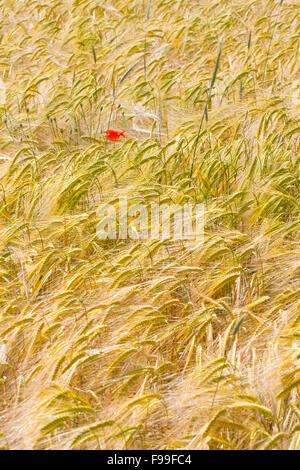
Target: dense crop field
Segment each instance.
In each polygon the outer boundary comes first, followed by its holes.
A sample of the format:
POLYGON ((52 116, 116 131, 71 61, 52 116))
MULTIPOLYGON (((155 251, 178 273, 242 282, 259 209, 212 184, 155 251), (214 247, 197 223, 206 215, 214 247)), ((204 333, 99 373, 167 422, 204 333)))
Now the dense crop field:
POLYGON ((298 0, 109 0, 1 0, 0 5, 0 353, 1 447, 14 449, 300 449, 300 221, 299 217, 300 53, 300 8, 298 0), (117 207, 120 194, 133 203, 202 203, 205 215, 204 238, 202 245, 167 239, 99 239, 96 232, 99 205, 108 202, 117 207), (104 138, 106 129, 125 131, 126 137, 112 142, 104 138))

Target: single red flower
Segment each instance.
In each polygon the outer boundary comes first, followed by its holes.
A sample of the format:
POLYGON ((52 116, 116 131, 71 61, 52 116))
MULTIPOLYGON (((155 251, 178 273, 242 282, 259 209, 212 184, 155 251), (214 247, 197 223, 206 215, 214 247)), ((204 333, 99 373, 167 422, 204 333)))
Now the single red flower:
POLYGON ((120 132, 112 130, 106 130, 106 133, 105 138, 112 141, 118 141, 121 136, 125 138, 125 131, 120 132))

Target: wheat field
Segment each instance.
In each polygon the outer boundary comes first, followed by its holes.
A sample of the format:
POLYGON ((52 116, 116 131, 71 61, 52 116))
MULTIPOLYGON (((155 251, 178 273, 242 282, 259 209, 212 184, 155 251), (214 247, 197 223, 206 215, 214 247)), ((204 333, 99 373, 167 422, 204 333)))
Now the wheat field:
POLYGON ((1 0, 0 7, 0 333, 2 361, 0 365, 0 444, 2 449, 174 449, 233 450, 300 449, 300 220, 299 216, 300 54, 300 6, 298 0, 109 0, 1 0), (117 207, 119 195, 133 202, 200 203, 205 206, 204 240, 200 247, 165 239, 99 239, 96 234, 98 205, 107 201, 117 207), (104 138, 106 129, 125 131, 126 138, 113 143, 104 138))

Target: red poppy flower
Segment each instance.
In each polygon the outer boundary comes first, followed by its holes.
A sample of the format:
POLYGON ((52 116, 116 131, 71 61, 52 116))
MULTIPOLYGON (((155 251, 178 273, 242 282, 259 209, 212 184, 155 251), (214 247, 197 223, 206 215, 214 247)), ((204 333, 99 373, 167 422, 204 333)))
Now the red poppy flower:
POLYGON ((112 130, 106 130, 106 133, 105 138, 112 141, 118 141, 121 136, 125 138, 125 131, 120 132, 112 130))

